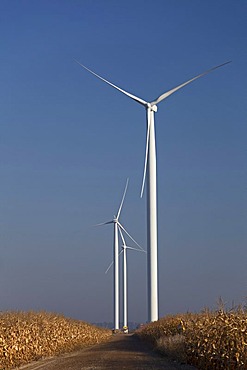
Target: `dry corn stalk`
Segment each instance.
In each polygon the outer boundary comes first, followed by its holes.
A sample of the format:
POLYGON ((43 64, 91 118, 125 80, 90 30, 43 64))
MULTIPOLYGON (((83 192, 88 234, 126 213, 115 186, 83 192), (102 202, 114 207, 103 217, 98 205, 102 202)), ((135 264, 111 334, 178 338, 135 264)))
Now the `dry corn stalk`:
MULTIPOLYGON (((188 363, 196 365, 198 369, 205 370, 235 370, 239 369, 243 370, 247 370, 247 316, 246 312, 240 311, 228 313, 222 310, 213 313, 207 312, 199 314, 187 314, 172 316, 168 316, 156 322, 149 324, 138 332, 139 336, 153 343, 161 343, 160 338, 165 337, 170 337, 181 333, 185 339, 184 345, 184 349, 188 363)), ((173 342, 169 339, 169 345, 173 342)), ((168 352, 164 348, 164 353, 168 352)), ((163 340, 164 344, 168 342, 163 340)))
POLYGON ((0 370, 9 369, 34 360, 52 355, 71 351, 81 347, 101 342, 105 340, 111 336, 111 331, 99 328, 84 322, 65 318, 64 316, 60 315, 43 312, 36 313, 32 312, 25 313, 23 312, 7 312, 0 314, 0 370))

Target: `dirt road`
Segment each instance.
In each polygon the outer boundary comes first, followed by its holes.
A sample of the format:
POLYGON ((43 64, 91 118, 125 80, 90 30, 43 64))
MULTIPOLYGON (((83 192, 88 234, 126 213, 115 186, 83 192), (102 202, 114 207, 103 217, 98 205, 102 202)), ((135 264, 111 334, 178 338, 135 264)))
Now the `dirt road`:
POLYGON ((114 335, 110 341, 76 352, 40 361, 21 367, 21 369, 30 370, 112 370, 119 370, 123 369, 134 370, 139 370, 143 369, 150 370, 156 370, 160 369, 167 370, 196 370, 195 368, 187 365, 183 365, 172 362, 152 351, 149 346, 133 335, 123 335, 114 335))

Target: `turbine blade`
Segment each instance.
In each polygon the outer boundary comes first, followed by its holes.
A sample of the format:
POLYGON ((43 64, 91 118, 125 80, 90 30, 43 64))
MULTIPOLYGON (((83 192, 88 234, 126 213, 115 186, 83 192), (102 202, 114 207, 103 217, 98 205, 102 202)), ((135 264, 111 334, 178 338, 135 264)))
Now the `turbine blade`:
POLYGON ((126 249, 134 250, 135 251, 147 253, 145 250, 143 250, 131 247, 127 246, 126 245, 126 249))
POLYGON ((105 272, 106 275, 112 266, 114 262, 112 261, 108 267, 105 272))
POLYGON ((124 192, 123 195, 120 205, 116 218, 118 221, 122 208, 126 193, 128 186, 129 178, 127 178, 127 179, 124 192))
POLYGON ((142 198, 144 190, 145 183, 146 177, 147 163, 148 159, 149 143, 150 125, 150 117, 151 113, 149 107, 147 110, 147 131, 146 140, 145 157, 144 168, 143 175, 141 191, 140 197, 142 198))
MULTIPOLYGON (((108 267, 105 272, 106 275, 112 266, 114 262, 113 260, 108 267)), ((121 250, 118 255, 119 258, 121 254, 122 254, 123 250, 121 250)))
POLYGON ((109 85, 113 87, 119 91, 126 95, 135 101, 145 106, 147 105, 147 102, 140 98, 126 91, 115 85, 99 75, 94 72, 85 66, 80 63, 80 62, 75 59, 73 60, 86 70, 95 76, 109 85))
POLYGON ((118 220, 118 224, 120 227, 129 237, 140 249, 144 251, 144 250, 137 242, 127 231, 119 221, 118 220))
POLYGON ((113 221, 110 221, 106 222, 93 225, 93 226, 97 227, 95 226, 100 226, 109 224, 114 223, 113 221))
POLYGON ((200 74, 176 87, 166 92, 161 95, 155 100, 152 103, 151 101, 151 105, 153 105, 157 104, 168 97, 174 93, 178 90, 182 88, 195 80, 209 73, 214 70, 219 68, 227 64, 231 63, 231 61, 229 61, 214 67, 200 74))

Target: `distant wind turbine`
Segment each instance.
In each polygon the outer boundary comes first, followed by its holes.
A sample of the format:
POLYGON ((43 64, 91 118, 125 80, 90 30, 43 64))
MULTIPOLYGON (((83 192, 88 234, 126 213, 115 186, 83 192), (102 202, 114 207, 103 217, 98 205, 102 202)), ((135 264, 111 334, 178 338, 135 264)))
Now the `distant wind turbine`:
MULTIPOLYGON (((132 239, 139 248, 134 248, 126 245, 125 238, 124 240, 123 232, 119 226, 118 225, 118 229, 120 236, 122 240, 122 248, 118 256, 120 257, 122 253, 123 255, 123 328, 128 328, 128 291, 127 293, 128 286, 127 265, 127 250, 130 250, 147 253, 146 252, 132 237, 132 239)), ((114 262, 113 260, 110 265, 108 267, 105 272, 107 274, 114 262)))
POLYGON ((120 222, 119 219, 123 205, 126 193, 128 186, 129 179, 127 179, 122 199, 116 216, 114 216, 113 220, 112 220, 102 223, 96 225, 94 226, 98 226, 110 224, 114 224, 114 232, 113 255, 113 259, 114 271, 113 275, 114 293, 114 329, 117 330, 119 329, 119 257, 118 259, 119 253, 118 232, 118 228, 124 231, 130 238, 135 243, 142 249, 139 245, 135 240, 128 232, 120 222))
POLYGON ((146 252, 143 248, 139 249, 128 246, 127 246, 121 229, 119 229, 119 231, 122 241, 122 249, 120 253, 123 253, 123 328, 128 331, 128 284, 127 265, 127 250, 130 250, 147 253, 146 252))
POLYGON ((138 103, 144 106, 146 110, 147 126, 145 157, 143 178, 141 192, 142 197, 147 173, 147 252, 148 256, 147 261, 147 268, 148 274, 147 278, 148 282, 148 321, 154 321, 158 320, 158 267, 157 244, 157 193, 156 154, 155 131, 154 115, 157 111, 157 104, 185 86, 216 69, 217 69, 231 62, 229 61, 214 67, 200 74, 162 94, 157 98, 154 101, 148 102, 126 91, 110 82, 97 74, 76 60, 75 61, 83 68, 98 78, 127 96, 138 103))

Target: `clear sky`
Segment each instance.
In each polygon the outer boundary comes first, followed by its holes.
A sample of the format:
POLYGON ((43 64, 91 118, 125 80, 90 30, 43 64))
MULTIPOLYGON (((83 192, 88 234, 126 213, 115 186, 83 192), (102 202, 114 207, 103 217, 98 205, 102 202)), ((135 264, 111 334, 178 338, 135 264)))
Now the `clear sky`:
MULTIPOLYGON (((112 259, 113 226, 93 227, 97 223, 110 220, 118 209, 127 176, 130 180, 121 219, 128 231, 146 248, 146 199, 139 199, 144 159, 146 126, 144 108, 95 78, 76 64, 74 58, 121 87, 146 100, 152 100, 165 91, 216 65, 232 59, 230 64, 198 80, 159 104, 156 122, 158 169, 159 268, 160 316, 170 313, 201 310, 206 306, 214 309, 220 295, 229 306, 243 302, 247 294, 247 174, 246 170, 247 152, 247 72, 247 2, 243 0, 141 0, 52 0, 1 0, 0 5, 0 35, 1 42, 0 77, 0 310, 43 310, 60 312, 68 316, 88 321, 111 321, 113 316, 112 271, 105 275, 105 270, 112 259)), ((146 291, 146 255, 139 253, 129 253, 129 320, 145 322, 147 318, 146 291)))

